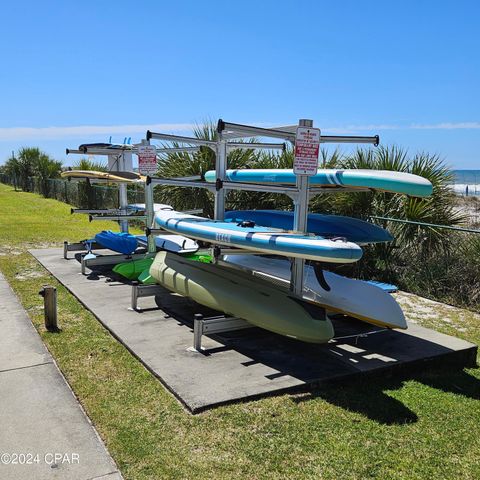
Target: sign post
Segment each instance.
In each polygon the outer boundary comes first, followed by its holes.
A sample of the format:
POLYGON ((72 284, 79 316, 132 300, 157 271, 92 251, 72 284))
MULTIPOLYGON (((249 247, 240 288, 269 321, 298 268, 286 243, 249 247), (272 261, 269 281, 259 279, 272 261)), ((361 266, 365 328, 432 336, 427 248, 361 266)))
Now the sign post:
MULTIPOLYGON (((300 120, 296 134, 294 154, 294 172, 296 176, 296 184, 298 191, 297 197, 294 203, 294 230, 300 232, 305 233, 307 229, 309 195, 309 176, 316 175, 318 168, 318 162, 320 142, 320 129, 313 128, 313 120, 300 120)), ((300 258, 295 258, 292 265, 291 280, 291 289, 293 293, 299 296, 303 296, 304 276, 304 270, 305 260, 300 258)))
POLYGON ((320 142, 320 130, 321 129, 303 126, 298 126, 296 133, 294 157, 294 173, 297 175, 301 175, 312 176, 317 174, 320 142))
MULTIPOLYGON (((138 146, 137 151, 139 166, 139 172, 144 175, 155 175, 158 169, 157 160, 157 151, 155 145, 150 145, 149 140, 142 140, 142 144, 138 146)), ((154 206, 153 185, 151 182, 147 182, 145 186, 145 195, 146 225, 150 229, 154 227, 154 206)), ((156 244, 154 236, 150 233, 147 237, 148 253, 156 253, 156 244)))
POLYGON ((139 166, 139 173, 146 175, 151 175, 156 173, 158 168, 157 161, 157 156, 156 147, 153 145, 139 145, 137 151, 139 166))

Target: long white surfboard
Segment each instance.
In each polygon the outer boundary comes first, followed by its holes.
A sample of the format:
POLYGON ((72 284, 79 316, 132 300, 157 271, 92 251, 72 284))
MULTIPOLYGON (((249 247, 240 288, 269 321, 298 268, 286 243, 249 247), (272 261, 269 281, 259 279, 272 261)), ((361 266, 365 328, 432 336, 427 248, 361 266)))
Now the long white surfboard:
MULTIPOLYGON (((365 281, 347 278, 324 270, 324 278, 329 290, 322 286, 312 266, 306 265, 304 270, 305 280, 305 296, 324 307, 328 312, 339 313, 379 326, 391 328, 406 329, 407 325, 403 311, 393 297, 382 289, 365 281)), ((273 280, 279 279, 285 281, 290 280, 290 261, 279 258, 268 258, 255 255, 225 255, 224 261, 232 265, 241 267, 265 275, 273 280)))

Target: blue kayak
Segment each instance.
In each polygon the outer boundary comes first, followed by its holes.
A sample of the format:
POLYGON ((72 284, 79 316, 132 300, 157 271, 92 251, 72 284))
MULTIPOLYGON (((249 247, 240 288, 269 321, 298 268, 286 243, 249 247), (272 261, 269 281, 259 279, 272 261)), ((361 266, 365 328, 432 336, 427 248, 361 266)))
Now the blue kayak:
MULTIPOLYGON (((312 213, 308 215, 307 232, 328 238, 334 238, 341 237, 351 242, 362 244, 388 242, 394 240, 388 231, 374 224, 355 218, 343 216, 318 214, 312 213)), ((238 223, 246 221, 250 221, 257 225, 265 227, 277 228, 285 230, 292 230, 293 226, 294 216, 293 212, 274 210, 245 210, 241 211, 229 211, 225 213, 225 220, 238 223)))
POLYGON ((128 233, 121 232, 103 231, 95 235, 95 241, 101 245, 113 251, 128 255, 134 252, 138 245, 137 239, 135 236, 128 233))

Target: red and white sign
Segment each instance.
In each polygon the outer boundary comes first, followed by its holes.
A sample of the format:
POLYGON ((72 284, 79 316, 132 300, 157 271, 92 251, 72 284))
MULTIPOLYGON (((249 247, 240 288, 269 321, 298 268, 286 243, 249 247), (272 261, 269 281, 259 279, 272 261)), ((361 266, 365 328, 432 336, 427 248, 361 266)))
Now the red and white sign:
POLYGON ((155 174, 158 168, 157 161, 157 156, 156 147, 153 145, 142 145, 138 147, 137 153, 139 164, 139 173, 146 175, 155 174))
POLYGON ((320 140, 320 129, 308 127, 298 127, 296 133, 296 137, 294 155, 294 174, 299 175, 305 175, 312 176, 317 174, 320 140))

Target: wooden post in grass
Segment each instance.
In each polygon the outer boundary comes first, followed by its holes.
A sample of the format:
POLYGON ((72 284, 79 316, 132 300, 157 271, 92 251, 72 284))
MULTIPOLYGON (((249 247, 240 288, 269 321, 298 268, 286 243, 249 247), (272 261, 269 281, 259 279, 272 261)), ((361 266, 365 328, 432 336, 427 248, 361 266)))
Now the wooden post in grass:
POLYGON ((44 299, 44 311, 45 327, 48 331, 53 332, 59 331, 57 320, 57 291, 55 287, 48 285, 43 285, 42 289, 39 293, 44 299))

